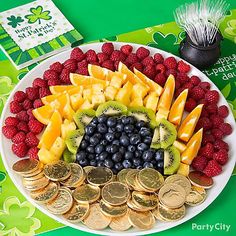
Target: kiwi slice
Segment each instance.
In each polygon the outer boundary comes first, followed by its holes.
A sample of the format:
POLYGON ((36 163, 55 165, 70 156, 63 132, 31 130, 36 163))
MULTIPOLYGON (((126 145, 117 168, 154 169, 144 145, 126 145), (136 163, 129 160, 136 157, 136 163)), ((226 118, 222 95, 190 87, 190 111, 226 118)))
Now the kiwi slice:
POLYGON ((76 158, 76 155, 72 153, 67 149, 65 149, 63 153, 63 160, 68 163, 72 163, 75 162, 76 158))
POLYGON ((151 148, 157 149, 161 148, 160 137, 160 130, 158 125, 154 130, 154 132, 151 144, 151 148))
POLYGON ((116 101, 109 101, 99 105, 96 111, 96 116, 99 116, 103 114, 108 115, 117 115, 126 114, 127 112, 127 107, 121 103, 116 101))
POLYGON ((91 109, 80 109, 74 114, 73 118, 76 124, 79 129, 84 129, 91 121, 96 114, 95 110, 91 109))
POLYGON ((70 131, 67 136, 65 140, 65 142, 69 151, 74 154, 76 154, 78 147, 79 147, 83 137, 84 133, 84 131, 80 129, 75 130, 71 131, 70 131))
POLYGON ((164 174, 167 175, 171 175, 175 173, 178 169, 180 164, 180 152, 173 146, 169 146, 168 148, 164 150, 164 174))
POLYGON ((128 115, 134 116, 137 120, 142 120, 150 124, 150 125, 153 129, 157 124, 155 114, 153 110, 148 108, 142 107, 130 107, 128 110, 128 115))

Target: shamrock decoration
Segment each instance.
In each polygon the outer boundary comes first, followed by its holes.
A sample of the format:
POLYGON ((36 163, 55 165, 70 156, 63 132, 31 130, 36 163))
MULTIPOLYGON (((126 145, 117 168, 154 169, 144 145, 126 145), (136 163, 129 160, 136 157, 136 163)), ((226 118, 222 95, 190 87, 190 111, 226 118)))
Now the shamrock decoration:
POLYGON ((17 17, 13 15, 9 16, 11 17, 7 17, 8 20, 8 22, 9 20, 8 25, 10 25, 14 28, 16 28, 19 24, 20 26, 20 23, 24 21, 20 16, 17 16, 17 17))
POLYGON ((28 19, 28 23, 32 24, 38 21, 39 21, 39 24, 41 24, 41 20, 50 20, 52 17, 49 15, 50 11, 43 11, 43 7, 41 6, 39 6, 35 8, 30 8, 30 12, 33 14, 27 15, 26 14, 25 18, 28 19))

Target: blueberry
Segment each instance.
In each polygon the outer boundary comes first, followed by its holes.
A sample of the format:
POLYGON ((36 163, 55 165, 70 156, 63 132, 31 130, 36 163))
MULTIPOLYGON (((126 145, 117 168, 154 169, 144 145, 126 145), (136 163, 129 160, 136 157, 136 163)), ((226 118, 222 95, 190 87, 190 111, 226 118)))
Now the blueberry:
POLYGON ((125 125, 129 124, 129 119, 125 116, 124 115, 121 119, 122 123, 125 125))
MULTIPOLYGON (((123 155, 126 153, 126 148, 122 146, 119 147, 119 152, 123 155)), ((119 144, 117 145, 119 146, 119 144)))
POLYGON ((79 161, 86 158, 86 152, 84 151, 81 151, 77 152, 76 156, 76 160, 79 161))
POLYGON ((158 162, 157 164, 157 168, 163 169, 164 165, 164 163, 162 162, 158 162))
POLYGON ((124 124, 120 123, 122 124, 117 124, 116 129, 116 131, 121 132, 124 130, 124 124))
POLYGON ((143 143, 139 143, 137 147, 138 150, 140 151, 144 151, 148 149, 149 148, 147 144, 143 143))
POLYGON ((114 117, 109 117, 107 120, 107 126, 110 127, 115 127, 117 122, 116 123, 116 118, 114 117))
POLYGON ((141 138, 139 134, 135 134, 131 136, 130 139, 130 143, 134 145, 136 145, 141 142, 141 138))
POLYGON ((135 156, 134 155, 132 152, 128 151, 129 152, 125 152, 124 158, 127 159, 131 159, 135 156))
POLYGON ((155 160, 159 162, 159 161, 163 161, 164 159, 164 153, 162 149, 158 149, 160 150, 156 151, 155 156, 155 160))
POLYGON ((115 132, 115 138, 118 138, 116 139, 120 138, 121 134, 121 132, 115 132))
POLYGON ((90 136, 86 134, 84 136, 84 140, 89 141, 90 140, 90 136))
POLYGON ((127 168, 131 168, 132 164, 130 160, 124 160, 122 163, 123 167, 127 169, 127 168))
POLYGON ((97 163, 97 167, 103 167, 104 165, 104 161, 98 161, 97 163))
POLYGON ((104 139, 100 142, 100 143, 105 146, 108 144, 108 141, 104 139))
POLYGON ((142 156, 142 152, 137 150, 135 152, 135 157, 140 158, 142 156))
POLYGON ((122 135, 120 138, 120 144, 124 146, 128 146, 130 142, 129 139, 129 137, 125 135, 122 135))
POLYGON ((99 123, 105 123, 106 122, 108 117, 106 115, 102 115, 97 118, 99 123))
POLYGON ((119 171, 123 169, 123 165, 120 163, 116 163, 114 167, 115 169, 119 171))
POLYGON ((97 126, 97 131, 102 134, 107 133, 107 126, 105 124, 101 123, 100 122, 97 126))
POLYGON ((95 125, 99 124, 98 123, 98 118, 96 117, 94 117, 90 123, 90 124, 95 125))
POLYGON ((120 144, 119 140, 116 139, 112 141, 113 142, 111 143, 119 146, 120 144))
POLYGON ((145 151, 144 151, 142 155, 143 160, 146 161, 151 161, 153 156, 153 151, 149 150, 145 151))
POLYGON ((132 116, 127 116, 128 123, 130 124, 134 124, 136 121, 136 119, 132 116))
POLYGON ((113 161, 109 159, 107 159, 104 161, 104 165, 108 168, 112 168, 114 165, 113 161))
POLYGON ((140 165, 135 168, 140 170, 144 168, 142 167, 144 166, 140 165))
POLYGON ((96 155, 95 157, 95 154, 88 154, 87 157, 90 161, 91 160, 95 159, 96 155))
POLYGON ((112 142, 114 140, 115 136, 113 133, 107 133, 105 134, 105 138, 108 142, 112 142))
POLYGON ((142 162, 140 158, 135 158, 131 161, 133 161, 133 165, 136 167, 142 165, 142 162))
POLYGON ((109 133, 115 133, 116 132, 116 128, 114 127, 109 127, 108 130, 109 133))
POLYGON ((99 154, 104 150, 104 146, 101 144, 97 144, 99 145, 96 145, 95 149, 95 153, 99 154))
POLYGON ((118 152, 119 148, 120 147, 114 144, 112 144, 111 147, 111 153, 115 153, 118 152))
POLYGON ((144 162, 143 165, 144 168, 153 168, 153 164, 150 162, 144 162))
POLYGON ((152 137, 150 136, 146 136, 143 140, 144 143, 148 145, 150 145, 152 141, 152 137))
POLYGON ((89 144, 86 140, 82 140, 79 147, 82 149, 86 149, 86 148, 89 144))
POLYGON ((103 152, 98 155, 100 156, 98 156, 100 161, 104 161, 106 158, 107 160, 107 158, 109 155, 109 153, 105 151, 103 151, 103 152))
POLYGON ((111 145, 107 145, 106 147, 106 151, 109 153, 113 153, 111 151, 111 145))
POLYGON ((142 120, 141 120, 136 123, 136 127, 140 129, 141 128, 146 126, 146 123, 142 120))
POLYGON ((133 145, 129 145, 128 147, 128 151, 133 152, 136 150, 135 146, 133 145))
POLYGON ((113 174, 117 175, 116 174, 120 171, 118 170, 117 170, 114 166, 112 169, 113 174))
POLYGON ((124 127, 124 131, 127 133, 132 133, 134 130, 134 126, 131 124, 126 125, 124 127))
POLYGON ((79 164, 83 167, 88 165, 89 163, 87 159, 81 159, 79 162, 79 164))
POLYGON ((95 133, 93 136, 99 139, 100 141, 101 139, 103 136, 103 135, 99 133, 95 133))
POLYGON ((88 163, 92 166, 97 166, 97 161, 96 160, 92 160, 88 163))
POLYGON ((117 152, 112 155, 112 160, 117 163, 121 161, 122 159, 122 154, 119 152, 117 152))
POLYGON ((96 136, 92 136, 89 141, 90 141, 90 144, 94 146, 96 146, 99 142, 100 141, 96 136))
POLYGON ((91 125, 87 125, 85 128, 85 130, 86 134, 91 135, 95 132, 96 129, 97 128, 91 125))
POLYGON ((94 146, 90 146, 92 145, 89 146, 86 148, 87 152, 91 153, 95 153, 94 146))
POLYGON ((152 136, 151 135, 150 129, 146 128, 147 127, 142 127, 139 132, 140 135, 144 137, 148 136, 152 136))
POLYGON ((94 159, 97 161, 100 161, 100 159, 98 155, 99 154, 97 154, 94 159))

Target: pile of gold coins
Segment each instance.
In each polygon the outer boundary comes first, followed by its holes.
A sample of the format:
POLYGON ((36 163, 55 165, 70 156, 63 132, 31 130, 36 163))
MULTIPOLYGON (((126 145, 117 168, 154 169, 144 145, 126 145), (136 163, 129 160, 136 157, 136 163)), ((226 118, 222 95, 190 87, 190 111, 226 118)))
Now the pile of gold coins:
POLYGON ((63 161, 58 161, 54 163, 43 166, 38 160, 30 159, 24 159, 17 162, 13 165, 13 170, 22 176, 23 185, 29 191, 32 198, 38 203, 45 204, 49 212, 54 214, 61 215, 70 222, 75 223, 82 222, 91 229, 100 230, 104 229, 108 226, 115 231, 122 231, 127 230, 132 226, 142 230, 147 230, 153 227, 156 220, 165 221, 175 221, 184 217, 186 210, 185 205, 195 206, 203 202, 206 197, 206 193, 205 189, 199 186, 192 185, 187 177, 177 174, 170 176, 165 179, 159 172, 151 168, 146 168, 141 170, 133 169, 123 169, 115 176, 111 170, 105 167, 95 167, 89 166, 82 168, 79 164, 73 163, 69 164, 63 161))

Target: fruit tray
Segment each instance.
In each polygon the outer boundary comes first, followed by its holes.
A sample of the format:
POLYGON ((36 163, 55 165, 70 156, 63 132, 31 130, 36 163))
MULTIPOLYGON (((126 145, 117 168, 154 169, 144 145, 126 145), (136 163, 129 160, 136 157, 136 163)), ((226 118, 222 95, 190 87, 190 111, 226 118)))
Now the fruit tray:
POLYGON ((117 225, 109 218, 113 217, 109 207, 118 210, 115 206, 119 205, 119 213, 126 210, 126 202, 131 212, 127 218, 130 225, 124 233, 128 235, 138 235, 162 231, 180 224, 195 216, 209 206, 225 187, 231 175, 235 162, 233 141, 235 137, 235 123, 226 101, 215 85, 201 72, 181 59, 161 50, 134 44, 117 43, 113 45, 109 43, 104 44, 98 43, 90 44, 62 53, 43 62, 27 74, 15 88, 8 100, 2 115, 1 147, 4 164, 15 185, 28 200, 43 212, 61 223, 81 230, 106 235, 123 233, 113 230, 117 225), (93 204, 102 196, 101 202, 83 208, 84 212, 90 206, 90 214, 83 219, 83 223, 72 223, 55 211, 56 199, 45 206, 37 197, 37 189, 58 189, 59 180, 63 186, 57 194, 57 200, 66 196, 72 207, 73 199, 81 203, 81 192, 99 194, 92 199, 93 204), (194 192, 204 189, 202 193, 206 199, 198 205, 191 202, 190 196, 184 200, 179 196, 179 202, 165 200, 164 193, 172 186, 181 196, 185 194, 182 187, 171 185, 176 177, 186 188, 194 192), (123 130, 128 135, 119 137, 119 142, 105 150, 113 156, 107 159, 105 154, 95 161, 92 157, 94 152, 100 155, 107 144, 101 141, 113 142, 116 134, 123 130), (73 194, 67 187, 69 175, 81 173, 73 194), (101 231, 90 223, 97 211, 104 223, 101 231), (149 199, 154 206, 158 203, 157 194, 161 203, 158 210, 142 205, 138 199, 149 199), (180 216, 177 221, 163 220, 159 213, 174 215, 176 207, 180 216), (121 198, 115 190, 120 188, 124 201, 113 202, 109 197, 109 190, 115 200, 121 198), (146 226, 139 226, 135 219, 149 220, 146 226), (40 175, 40 181, 36 181, 37 185, 29 183, 35 175, 40 175), (30 156, 30 169, 27 161, 17 162, 21 157, 30 156), (127 173, 128 178, 122 181, 123 171, 135 168, 127 173), (94 125, 101 137, 90 137, 94 132, 94 125), (123 146, 123 152, 116 150, 118 146, 123 146), (99 177, 103 176, 106 180, 100 183, 99 177), (197 206, 184 208, 184 204, 197 206), (205 197, 205 190, 212 186, 205 197), (130 200, 130 193, 137 204, 130 200), (67 164, 75 160, 78 164, 67 164), (79 86, 83 86, 83 91, 79 91, 79 86), (9 118, 14 113, 17 118, 9 118), (67 106, 68 96, 71 105, 67 106), (90 95, 91 86, 94 94, 90 95), (131 182, 136 175, 136 182, 131 182), (111 130, 115 127, 122 130, 111 130), (166 205, 170 206, 166 213, 166 205), (147 182, 153 178, 153 183, 147 182), (64 161, 57 161, 62 157, 64 161), (85 181, 89 185, 82 185, 85 181), (158 222, 154 222, 154 215, 158 222), (34 87, 28 87, 32 83, 34 87), (95 168, 90 166, 100 166, 95 168))

